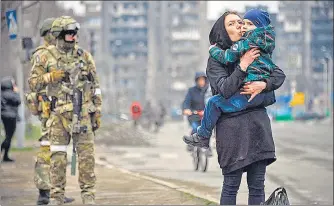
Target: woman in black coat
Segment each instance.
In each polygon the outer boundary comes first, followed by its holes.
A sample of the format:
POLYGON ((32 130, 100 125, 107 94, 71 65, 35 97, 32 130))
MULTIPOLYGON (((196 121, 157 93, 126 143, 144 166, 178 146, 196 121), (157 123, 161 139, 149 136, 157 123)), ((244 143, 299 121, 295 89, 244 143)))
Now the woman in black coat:
MULTIPOLYGON (((236 195, 239 189, 243 172, 247 172, 247 180, 249 191, 248 205, 258 205, 265 200, 264 184, 266 169, 267 166, 276 160, 275 150, 270 121, 267 113, 265 107, 275 102, 275 99, 267 99, 262 106, 255 108, 250 108, 244 111, 222 115, 218 121, 216 127, 216 144, 218 159, 224 179, 220 203, 222 205, 236 205, 236 195)), ((283 71, 277 68, 273 71, 270 77, 264 81, 253 82, 249 85, 243 85, 243 81, 246 76, 246 69, 259 55, 259 51, 255 49, 251 49, 240 59, 240 63, 231 64, 227 66, 221 64, 212 58, 208 58, 207 71, 207 76, 210 83, 213 95, 220 94, 227 98, 231 97, 236 92, 240 92, 241 87, 245 94, 257 94, 261 92, 268 92, 277 89, 283 84, 285 77, 283 71)), ((242 20, 237 13, 231 12, 226 12, 217 21, 214 25, 210 33, 209 39, 211 44, 216 44, 223 50, 230 48, 233 42, 240 40, 242 20)), ((201 144, 208 144, 206 141, 201 144)))
POLYGON ((18 116, 18 107, 21 103, 20 97, 18 93, 17 92, 17 88, 14 81, 11 77, 5 77, 1 82, 1 119, 3 123, 6 135, 5 140, 2 142, 1 147, 1 154, 4 150, 3 162, 12 162, 13 160, 8 157, 8 153, 10 149, 11 143, 12 138, 16 129, 16 123, 18 116))

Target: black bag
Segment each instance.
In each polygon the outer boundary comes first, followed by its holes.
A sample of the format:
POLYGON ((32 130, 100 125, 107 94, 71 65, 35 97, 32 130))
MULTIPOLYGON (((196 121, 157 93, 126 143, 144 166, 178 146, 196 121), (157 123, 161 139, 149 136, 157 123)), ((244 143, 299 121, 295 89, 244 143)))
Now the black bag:
POLYGON ((272 193, 266 202, 261 204, 262 205, 290 205, 288 198, 287 192, 286 192, 285 188, 281 187, 279 187, 272 193), (277 194, 274 193, 278 192, 277 193, 277 194))

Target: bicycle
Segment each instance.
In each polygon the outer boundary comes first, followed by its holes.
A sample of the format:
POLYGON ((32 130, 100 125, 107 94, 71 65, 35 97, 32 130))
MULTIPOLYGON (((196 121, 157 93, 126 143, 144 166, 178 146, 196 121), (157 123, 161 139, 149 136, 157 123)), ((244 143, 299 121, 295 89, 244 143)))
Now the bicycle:
MULTIPOLYGON (((191 151, 192 159, 193 157, 194 170, 197 171, 200 169, 202 172, 206 172, 208 167, 209 157, 209 153, 208 155, 209 149, 210 148, 203 148, 201 147, 188 145, 188 151, 191 151)), ((200 123, 200 122, 203 117, 203 112, 202 110, 196 111, 198 110, 193 110, 191 116, 190 114, 188 119, 191 123, 192 124, 200 123)), ((197 126, 192 125, 193 129, 191 132, 191 135, 194 131, 194 128, 197 128, 197 126)))

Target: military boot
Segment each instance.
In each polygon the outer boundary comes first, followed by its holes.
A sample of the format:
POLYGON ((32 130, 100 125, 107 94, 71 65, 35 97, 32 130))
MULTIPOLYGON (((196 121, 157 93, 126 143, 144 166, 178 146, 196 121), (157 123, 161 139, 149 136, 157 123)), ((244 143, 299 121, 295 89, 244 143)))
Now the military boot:
POLYGON ((47 205, 49 203, 50 195, 50 191, 48 190, 39 190, 39 196, 37 201, 37 205, 47 205))
POLYGON ((66 203, 70 203, 74 201, 75 199, 70 197, 66 197, 65 195, 64 200, 65 205, 66 203))
POLYGON ((86 195, 82 197, 83 204, 86 205, 95 205, 95 201, 94 197, 87 195, 86 195))

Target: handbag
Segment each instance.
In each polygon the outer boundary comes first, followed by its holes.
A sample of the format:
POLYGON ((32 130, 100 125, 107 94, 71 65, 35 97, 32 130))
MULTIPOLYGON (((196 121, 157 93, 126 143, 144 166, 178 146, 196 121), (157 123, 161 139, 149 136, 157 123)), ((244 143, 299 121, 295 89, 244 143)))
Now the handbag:
POLYGON ((261 203, 261 205, 290 205, 290 202, 289 202, 287 193, 284 187, 280 187, 275 190, 274 191, 270 196, 267 201, 264 202, 266 203, 261 203))

